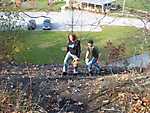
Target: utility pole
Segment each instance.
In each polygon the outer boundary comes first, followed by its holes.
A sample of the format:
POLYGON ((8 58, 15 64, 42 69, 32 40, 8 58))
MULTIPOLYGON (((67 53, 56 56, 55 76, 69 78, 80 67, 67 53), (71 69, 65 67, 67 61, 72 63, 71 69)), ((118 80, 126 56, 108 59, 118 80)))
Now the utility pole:
POLYGON ((71 25, 71 33, 73 33, 74 27, 74 10, 73 5, 73 1, 71 1, 71 10, 72 12, 71 19, 72 17, 71 22, 72 22, 71 25))
POLYGON ((74 26, 74 13, 73 15, 74 11, 73 6, 72 8, 72 22, 71 27, 71 31, 73 34, 74 26))
POLYGON ((122 15, 124 15, 125 7, 126 0, 124 0, 123 3, 122 15))

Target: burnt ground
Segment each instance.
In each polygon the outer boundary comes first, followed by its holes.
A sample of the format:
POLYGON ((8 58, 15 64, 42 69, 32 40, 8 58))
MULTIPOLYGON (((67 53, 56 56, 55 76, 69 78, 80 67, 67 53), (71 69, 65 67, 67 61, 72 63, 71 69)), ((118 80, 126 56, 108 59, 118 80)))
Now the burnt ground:
POLYGON ((71 74, 64 76, 61 75, 62 71, 62 65, 13 65, 7 64, 1 65, 0 76, 0 113, 25 113, 29 112, 36 113, 150 113, 150 74, 149 69, 141 74, 136 71, 132 70, 129 72, 125 72, 117 74, 113 74, 105 71, 108 69, 104 69, 104 72, 100 75, 96 74, 92 75, 87 75, 85 69, 82 67, 80 70, 81 73, 77 75, 73 75, 71 74))

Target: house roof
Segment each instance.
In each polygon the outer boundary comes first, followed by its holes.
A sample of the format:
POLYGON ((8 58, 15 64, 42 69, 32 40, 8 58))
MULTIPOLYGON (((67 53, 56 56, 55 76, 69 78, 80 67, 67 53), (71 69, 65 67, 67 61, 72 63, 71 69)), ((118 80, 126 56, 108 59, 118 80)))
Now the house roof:
POLYGON ((86 3, 98 5, 103 5, 108 3, 112 3, 113 0, 80 0, 80 3, 86 3))

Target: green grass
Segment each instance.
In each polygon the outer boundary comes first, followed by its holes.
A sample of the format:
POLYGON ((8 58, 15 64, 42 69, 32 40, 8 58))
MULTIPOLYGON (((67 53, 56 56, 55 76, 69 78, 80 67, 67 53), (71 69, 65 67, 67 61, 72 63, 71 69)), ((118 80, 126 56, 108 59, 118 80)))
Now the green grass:
POLYGON ((56 2, 49 6, 48 5, 48 0, 37 0, 37 6, 35 10, 40 10, 44 11, 42 10, 48 11, 46 10, 50 11, 48 10, 53 11, 60 11, 62 6, 66 4, 65 3, 64 1, 60 1, 56 2))
MULTIPOLYGON (((125 8, 126 7, 140 10, 149 11, 150 11, 150 0, 126 0, 125 8)), ((121 4, 122 5, 124 0, 116 0, 116 2, 121 4)))
MULTIPOLYGON (((17 48, 24 47, 23 49, 19 49, 16 54, 15 58, 18 63, 22 63, 26 61, 36 64, 40 64, 57 63, 63 63, 63 60, 66 52, 65 51, 65 47, 67 43, 67 38, 68 32, 63 32, 35 31, 26 31, 17 36, 20 37, 24 41, 20 43, 15 44, 19 47, 17 48)), ((78 37, 81 41, 82 51, 81 59, 82 63, 85 55, 85 53, 86 43, 88 39, 93 39, 101 51, 102 57, 101 55, 101 59, 104 63, 106 61, 107 53, 106 49, 103 47, 105 46, 107 41, 110 40, 116 45, 121 44, 123 41, 126 45, 127 49, 126 56, 131 56, 136 53, 139 53, 140 48, 142 44, 141 44, 143 40, 143 34, 142 30, 137 29, 133 27, 122 27, 108 26, 104 26, 102 32, 76 32, 76 33, 78 37), (137 48, 136 52, 135 48, 137 48)), ((0 33, 1 36, 5 36, 5 33, 0 33)), ((146 44, 148 45, 144 45, 147 49, 150 45, 146 44)))
POLYGON ((66 5, 64 4, 66 3, 62 1, 58 1, 60 2, 57 2, 53 4, 49 7, 49 10, 54 11, 60 11, 62 6, 66 5))

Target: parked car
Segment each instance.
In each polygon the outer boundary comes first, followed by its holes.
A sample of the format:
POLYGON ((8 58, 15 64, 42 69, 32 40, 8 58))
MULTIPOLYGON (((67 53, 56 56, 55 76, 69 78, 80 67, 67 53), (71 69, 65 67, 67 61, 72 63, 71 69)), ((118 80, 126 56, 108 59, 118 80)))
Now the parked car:
POLYGON ((30 19, 28 25, 27 23, 28 30, 35 30, 37 26, 36 23, 36 21, 32 19, 31 21, 30 19))
POLYGON ((118 4, 112 4, 110 8, 110 10, 115 11, 121 9, 121 6, 118 4))
POLYGON ((43 30, 51 30, 51 23, 50 19, 45 19, 43 22, 43 30))

